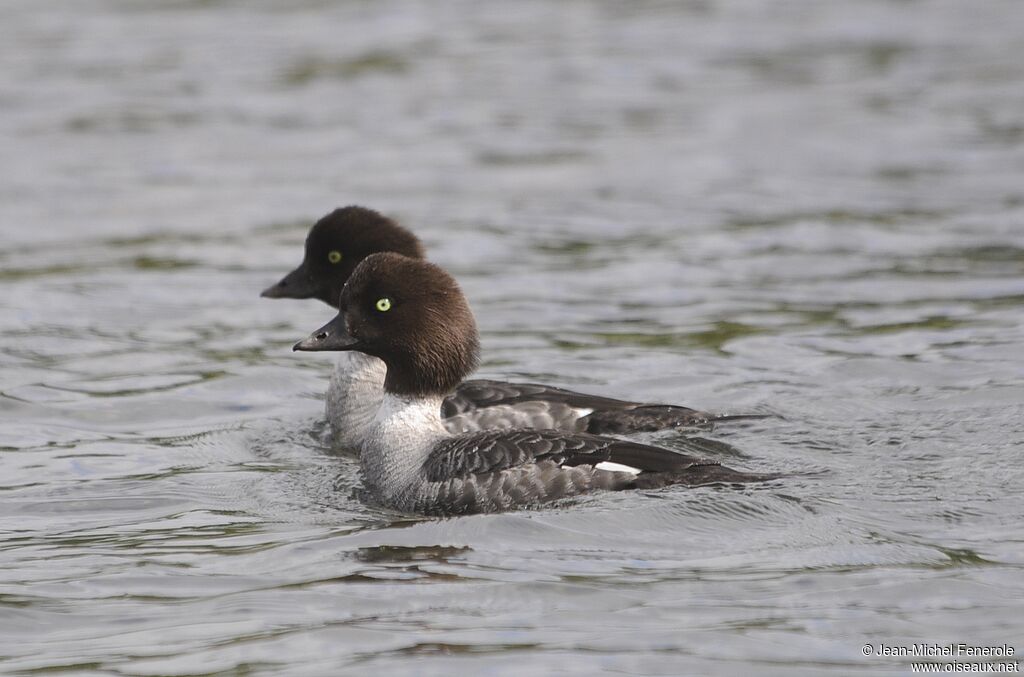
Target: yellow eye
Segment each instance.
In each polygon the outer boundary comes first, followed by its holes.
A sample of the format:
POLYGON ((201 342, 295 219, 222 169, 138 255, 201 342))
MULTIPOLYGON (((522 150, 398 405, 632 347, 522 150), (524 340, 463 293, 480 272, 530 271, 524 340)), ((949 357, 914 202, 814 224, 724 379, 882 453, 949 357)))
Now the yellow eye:
POLYGON ((336 250, 329 251, 328 257, 329 263, 336 264, 341 261, 342 255, 340 251, 336 250))
POLYGON ((390 299, 385 297, 378 300, 375 305, 376 309, 381 312, 387 312, 391 307, 391 303, 390 299))

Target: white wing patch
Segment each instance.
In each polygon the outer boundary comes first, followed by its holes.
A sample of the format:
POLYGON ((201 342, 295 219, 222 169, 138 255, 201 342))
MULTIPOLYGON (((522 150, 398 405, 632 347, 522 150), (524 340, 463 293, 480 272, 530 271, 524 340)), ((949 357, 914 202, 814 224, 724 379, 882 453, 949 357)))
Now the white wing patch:
POLYGON ((616 472, 626 472, 635 475, 640 474, 641 470, 633 467, 608 461, 604 461, 594 465, 595 469, 616 472))

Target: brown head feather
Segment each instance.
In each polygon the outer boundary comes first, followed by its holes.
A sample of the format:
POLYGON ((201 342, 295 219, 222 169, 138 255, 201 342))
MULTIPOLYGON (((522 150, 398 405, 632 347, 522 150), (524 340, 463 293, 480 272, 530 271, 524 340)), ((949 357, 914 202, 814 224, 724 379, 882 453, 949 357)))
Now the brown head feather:
POLYGON ((341 294, 341 310, 345 315, 349 333, 359 342, 360 350, 383 360, 388 366, 385 388, 390 393, 417 396, 449 393, 477 367, 479 356, 479 339, 473 315, 457 283, 445 270, 431 263, 389 252, 369 255, 355 270, 341 294), (387 311, 379 310, 378 303, 387 298, 387 311))
POLYGON ((335 210, 323 217, 311 228, 305 243, 305 255, 301 265, 280 281, 263 292, 263 296, 278 298, 316 298, 336 308, 341 290, 355 269, 368 255, 379 252, 395 252, 413 258, 424 258, 424 249, 417 237, 394 221, 373 210, 358 206, 348 206, 335 210))

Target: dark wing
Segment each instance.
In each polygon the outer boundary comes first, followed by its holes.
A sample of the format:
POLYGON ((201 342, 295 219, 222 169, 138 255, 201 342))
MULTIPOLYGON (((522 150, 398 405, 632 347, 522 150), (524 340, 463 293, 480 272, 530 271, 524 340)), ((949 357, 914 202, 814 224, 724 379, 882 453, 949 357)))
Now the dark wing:
POLYGON ((442 406, 442 416, 449 416, 475 409, 499 405, 510 405, 530 401, 543 401, 564 403, 575 408, 613 410, 633 407, 637 405, 631 402, 574 392, 569 390, 544 385, 528 383, 508 383, 490 380, 472 380, 461 383, 453 394, 446 398, 442 406))
POLYGON ((499 471, 542 461, 551 461, 560 466, 593 465, 603 462, 612 462, 632 467, 644 472, 677 472, 695 464, 706 464, 710 462, 695 456, 629 441, 581 433, 571 433, 552 430, 515 430, 511 431, 486 431, 455 436, 442 441, 432 452, 425 465, 427 476, 430 481, 442 481, 446 479, 499 471))
POLYGON ((651 432, 669 428, 705 425, 718 418, 711 414, 681 406, 667 405, 636 405, 617 410, 597 409, 583 418, 584 428, 587 432, 595 434, 618 434, 642 432, 651 432))
POLYGON ((614 434, 656 431, 674 427, 703 425, 716 418, 714 415, 682 406, 655 404, 645 404, 581 393, 550 386, 528 383, 508 383, 490 380, 474 380, 461 383, 454 393, 443 401, 442 416, 447 417, 495 406, 511 406, 535 401, 561 404, 579 410, 590 410, 582 416, 580 429, 593 434, 614 434))
POLYGON ((704 463, 692 465, 677 471, 673 471, 654 473, 642 473, 634 478, 629 488, 640 489, 655 489, 667 486, 679 484, 693 486, 712 484, 739 484, 768 481, 785 477, 783 473, 751 473, 740 471, 716 463, 704 463))

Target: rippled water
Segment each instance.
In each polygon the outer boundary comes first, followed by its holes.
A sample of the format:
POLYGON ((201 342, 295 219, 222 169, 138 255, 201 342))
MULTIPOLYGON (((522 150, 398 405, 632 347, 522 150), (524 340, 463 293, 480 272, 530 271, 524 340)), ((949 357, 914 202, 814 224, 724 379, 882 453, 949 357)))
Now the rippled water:
MULTIPOLYGON (((861 656, 864 643, 1021 643, 1024 398, 1024 6, 1015 0, 590 2, 415 2, 6 1, 0 25, 0 309, 0 670, 14 674, 478 674, 904 674, 911 659, 861 656), (291 353, 287 347, 332 315, 319 303, 262 301, 256 294, 296 263, 311 219, 349 202, 379 208, 411 226, 464 285, 484 333, 484 376, 543 380, 586 390, 715 410, 770 412, 778 418, 720 427, 707 435, 743 451, 729 463, 749 469, 812 471, 768 486, 592 496, 552 510, 441 520, 404 520, 369 509, 353 498, 358 464, 326 446, 321 402, 331 357, 291 353)), ((672 445, 671 432, 647 438, 672 445)))

